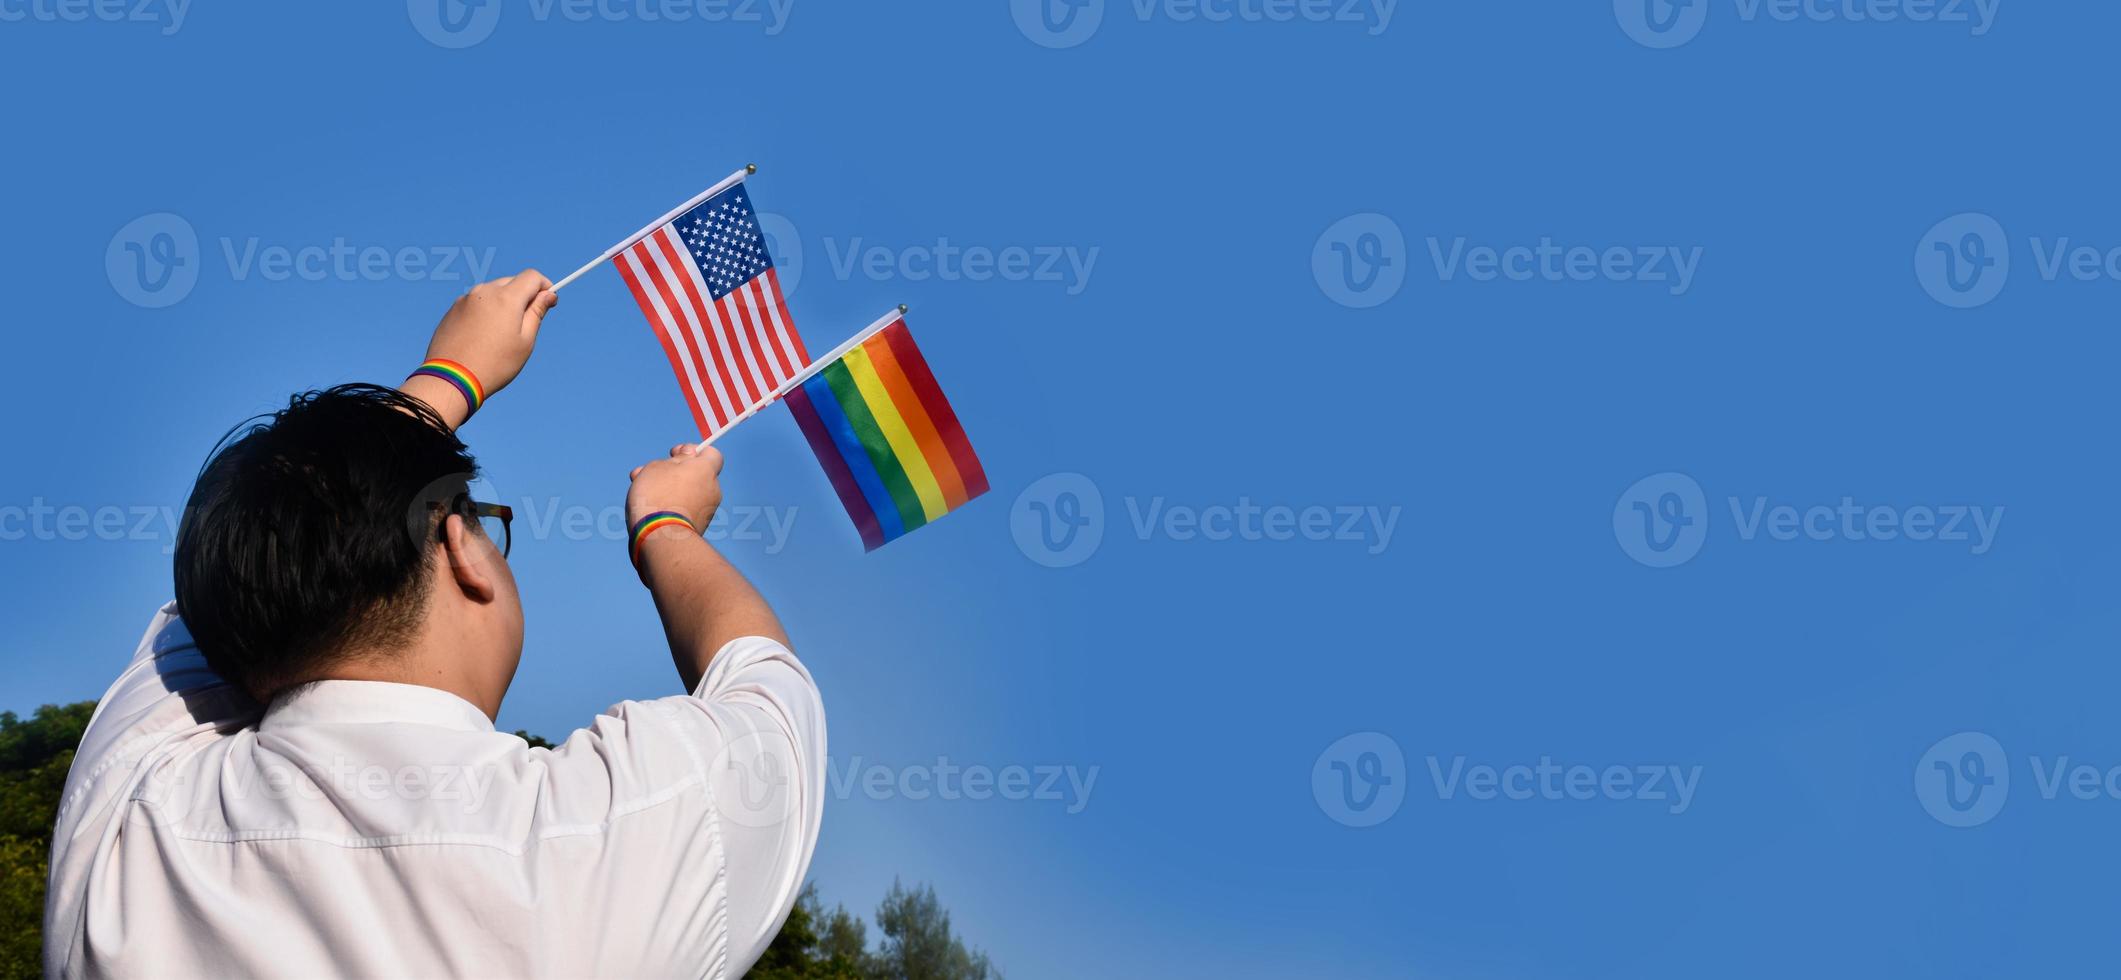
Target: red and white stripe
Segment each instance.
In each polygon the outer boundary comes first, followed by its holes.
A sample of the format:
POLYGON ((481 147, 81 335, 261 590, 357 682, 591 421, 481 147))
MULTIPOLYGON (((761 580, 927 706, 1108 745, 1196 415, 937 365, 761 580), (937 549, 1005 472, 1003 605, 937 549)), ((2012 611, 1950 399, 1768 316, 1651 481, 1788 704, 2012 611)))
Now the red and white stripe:
POLYGON ((664 225, 614 256, 614 262, 655 331, 677 377, 703 439, 710 438, 752 408, 760 407, 778 387, 796 376, 808 363, 808 356, 787 309, 772 267, 718 300, 709 300, 710 291, 673 223, 664 225))

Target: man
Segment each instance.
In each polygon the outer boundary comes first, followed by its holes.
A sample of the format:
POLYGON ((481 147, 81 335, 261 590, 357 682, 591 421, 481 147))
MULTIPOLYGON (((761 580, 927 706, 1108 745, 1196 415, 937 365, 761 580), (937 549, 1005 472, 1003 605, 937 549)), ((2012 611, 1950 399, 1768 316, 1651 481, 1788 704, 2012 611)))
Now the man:
POLYGON ((765 601, 700 535, 719 502, 719 453, 682 446, 632 472, 628 523, 645 527, 629 549, 659 611, 685 695, 621 703, 553 749, 534 748, 492 726, 520 659, 524 621, 502 531, 481 524, 506 512, 465 495, 474 460, 453 432, 522 369, 555 296, 544 276, 530 271, 473 288, 440 321, 421 371, 397 390, 357 384, 304 395, 224 443, 198 477, 175 550, 175 602, 157 614, 130 665, 101 700, 71 769, 55 832, 43 942, 48 975, 261 976, 741 976, 772 939, 796 896, 818 832, 824 783, 824 722, 817 691, 765 601))

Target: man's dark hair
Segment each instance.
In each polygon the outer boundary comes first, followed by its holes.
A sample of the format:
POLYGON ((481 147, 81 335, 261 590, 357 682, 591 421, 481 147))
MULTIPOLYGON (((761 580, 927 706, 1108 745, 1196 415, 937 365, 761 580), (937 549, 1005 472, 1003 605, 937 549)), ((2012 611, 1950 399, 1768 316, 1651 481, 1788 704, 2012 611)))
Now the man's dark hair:
POLYGON ((408 641, 421 620, 431 586, 427 572, 429 548, 443 508, 458 503, 477 467, 467 448, 428 405, 394 390, 366 383, 296 394, 285 409, 241 423, 225 436, 198 476, 181 525, 174 554, 174 584, 179 611, 210 666, 224 679, 262 697, 304 677, 346 651, 390 648, 408 641))

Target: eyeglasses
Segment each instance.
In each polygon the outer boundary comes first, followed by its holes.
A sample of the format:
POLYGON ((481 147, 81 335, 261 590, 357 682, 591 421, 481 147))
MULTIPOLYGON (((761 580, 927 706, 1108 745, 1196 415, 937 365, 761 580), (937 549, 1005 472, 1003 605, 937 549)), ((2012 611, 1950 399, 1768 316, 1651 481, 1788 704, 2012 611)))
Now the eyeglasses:
MULTIPOLYGON (((512 508, 505 505, 476 501, 461 493, 451 502, 450 510, 462 516, 475 518, 478 522, 482 533, 490 540, 498 544, 504 558, 508 557, 512 549, 512 508)), ((437 536, 446 536, 446 521, 436 527, 437 536)), ((437 503, 430 507, 440 507, 437 503)))
POLYGON ((482 531, 492 541, 499 543, 505 560, 512 548, 512 508, 505 505, 475 501, 471 501, 471 506, 479 520, 482 531))
MULTIPOLYGON (((483 501, 474 501, 470 494, 456 494, 448 506, 448 512, 479 521, 479 530, 488 540, 501 546, 501 558, 506 558, 515 545, 515 539, 508 527, 515 518, 515 509, 501 503, 487 503, 483 501)), ((431 524, 435 530, 435 541, 441 541, 450 535, 450 522, 442 521, 431 524)), ((428 501, 428 513, 441 510, 444 506, 436 501, 428 501)))

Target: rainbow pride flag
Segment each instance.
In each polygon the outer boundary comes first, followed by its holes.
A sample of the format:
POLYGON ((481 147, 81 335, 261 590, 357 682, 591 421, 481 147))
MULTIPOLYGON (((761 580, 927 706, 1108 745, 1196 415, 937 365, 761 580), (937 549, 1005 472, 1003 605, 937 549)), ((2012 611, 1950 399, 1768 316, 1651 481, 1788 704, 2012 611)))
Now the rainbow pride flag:
POLYGON ((866 549, 871 551, 961 506, 989 489, 987 478, 957 418, 898 312, 864 330, 814 376, 788 391, 784 399, 857 528, 866 549))

